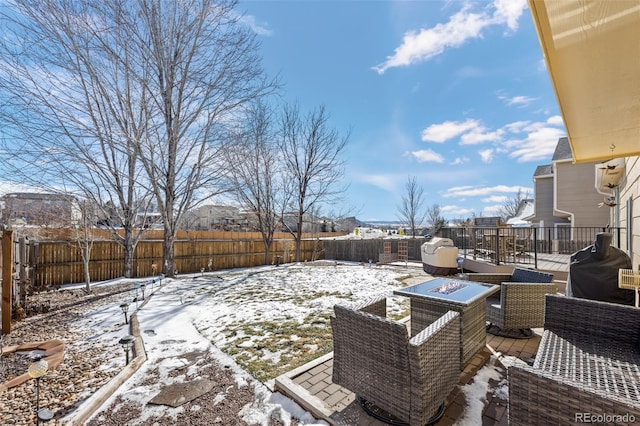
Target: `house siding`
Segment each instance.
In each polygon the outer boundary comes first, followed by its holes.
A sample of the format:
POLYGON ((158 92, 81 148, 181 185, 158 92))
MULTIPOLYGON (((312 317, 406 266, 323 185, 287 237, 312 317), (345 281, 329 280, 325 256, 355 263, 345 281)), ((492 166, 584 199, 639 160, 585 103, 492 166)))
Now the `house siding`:
POLYGON ((553 176, 541 177, 535 179, 534 191, 535 199, 535 221, 543 226, 553 226, 554 223, 559 222, 564 222, 553 216, 553 176))
MULTIPOLYGON (((619 224, 623 229, 621 235, 620 247, 630 255, 633 265, 633 269, 637 271, 640 270, 640 157, 636 156, 626 158, 625 163, 625 178, 619 187, 619 224), (628 238, 629 229, 631 229, 631 247, 629 247, 628 238), (629 213, 628 209, 631 205, 631 218, 629 219, 629 213)), ((610 209, 611 222, 615 225, 617 209, 610 209)))
POLYGON ((610 222, 610 208, 606 206, 597 209, 597 205, 603 201, 604 195, 598 193, 595 188, 595 162, 574 164, 566 162, 555 162, 556 205, 556 216, 560 216, 566 213, 572 214, 573 220, 572 225, 576 227, 602 227, 614 224, 610 222))

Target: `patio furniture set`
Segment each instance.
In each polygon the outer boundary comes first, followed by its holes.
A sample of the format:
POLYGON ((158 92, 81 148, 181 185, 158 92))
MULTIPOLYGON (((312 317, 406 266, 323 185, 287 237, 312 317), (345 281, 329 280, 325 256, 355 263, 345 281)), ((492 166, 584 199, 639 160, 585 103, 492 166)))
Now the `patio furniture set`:
POLYGON ((603 302, 559 296, 551 274, 516 268, 512 274, 467 274, 463 277, 435 279, 393 292, 410 298, 410 326, 386 318, 386 298, 382 297, 349 307, 336 304, 331 321, 334 342, 333 382, 355 393, 360 404, 367 413, 391 425, 423 425, 436 423, 444 412, 444 401, 457 384, 460 373, 475 354, 486 346, 486 323, 505 333, 515 328, 528 338, 526 329, 544 326, 544 333, 533 366, 517 365, 508 367, 509 389, 509 421, 515 425, 538 424, 565 424, 582 421, 589 416, 599 416, 622 423, 618 418, 610 419, 606 416, 631 416, 640 421, 640 309, 603 302))

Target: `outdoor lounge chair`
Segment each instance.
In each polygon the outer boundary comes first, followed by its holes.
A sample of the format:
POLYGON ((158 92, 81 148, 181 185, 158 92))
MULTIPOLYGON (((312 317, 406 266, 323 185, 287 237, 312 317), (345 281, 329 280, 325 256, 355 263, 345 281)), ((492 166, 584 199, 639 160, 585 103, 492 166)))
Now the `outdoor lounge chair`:
POLYGON ((545 303, 545 295, 557 293, 557 285, 553 283, 525 283, 501 282, 500 300, 497 304, 491 298, 486 307, 486 317, 488 324, 487 331, 493 334, 509 337, 532 337, 533 333, 530 328, 543 327, 544 323, 545 303))
POLYGON ((557 285, 552 283, 553 274, 545 272, 515 267, 512 273, 468 273, 463 275, 462 279, 473 281, 501 285, 501 290, 488 299, 486 305, 486 313, 488 324, 487 331, 492 334, 505 337, 526 338, 534 336, 530 328, 543 327, 544 318, 545 294, 557 292, 557 285))
POLYGON ((386 296, 351 307, 338 305, 334 307, 335 316, 331 317, 334 349, 333 362, 333 382, 355 393, 360 404, 366 412, 381 420, 395 424, 421 425, 432 424, 444 414, 444 401, 458 383, 460 371, 460 321, 458 312, 449 311, 409 340, 407 325, 386 318, 386 296))

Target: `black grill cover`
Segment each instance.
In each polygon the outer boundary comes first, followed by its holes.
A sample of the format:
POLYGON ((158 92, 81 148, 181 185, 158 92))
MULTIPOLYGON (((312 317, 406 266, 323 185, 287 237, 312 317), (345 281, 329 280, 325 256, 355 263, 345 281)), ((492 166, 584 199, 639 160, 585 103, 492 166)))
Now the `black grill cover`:
POLYGON ((619 269, 632 269, 632 263, 630 257, 620 249, 610 246, 614 236, 609 233, 598 233, 593 245, 588 246, 572 255, 569 274, 570 278, 571 292, 573 297, 588 299, 635 306, 635 294, 633 290, 618 288, 618 281, 619 269))

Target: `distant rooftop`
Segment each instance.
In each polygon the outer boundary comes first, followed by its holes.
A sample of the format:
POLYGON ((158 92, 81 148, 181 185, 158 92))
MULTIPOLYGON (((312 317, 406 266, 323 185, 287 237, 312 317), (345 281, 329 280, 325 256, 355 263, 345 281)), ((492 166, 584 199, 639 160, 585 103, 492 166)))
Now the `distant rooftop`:
POLYGON ((551 164, 547 164, 549 165, 543 165, 537 166, 537 167, 534 173, 534 177, 544 176, 548 176, 553 174, 553 168, 551 164))
POLYGON ((558 141, 552 160, 553 161, 557 161, 564 160, 573 159, 571 148, 567 137, 561 137, 558 141))

